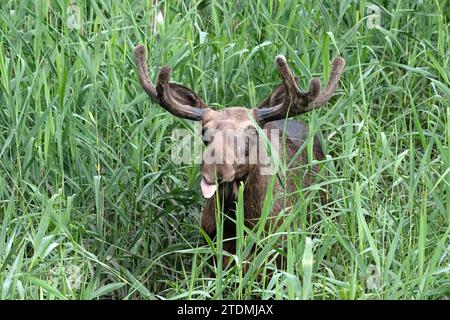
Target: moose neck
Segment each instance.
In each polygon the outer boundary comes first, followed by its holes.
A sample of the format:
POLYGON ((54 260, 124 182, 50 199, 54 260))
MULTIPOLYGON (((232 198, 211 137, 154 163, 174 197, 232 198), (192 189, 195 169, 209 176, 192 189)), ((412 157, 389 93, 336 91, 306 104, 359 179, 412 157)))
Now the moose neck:
POLYGON ((222 184, 220 189, 221 199, 223 202, 224 213, 229 216, 234 217, 236 209, 236 204, 238 200, 238 195, 240 183, 244 182, 244 208, 245 212, 244 215, 246 220, 257 219, 260 214, 267 186, 267 181, 270 176, 265 176, 260 174, 260 167, 257 165, 252 167, 248 174, 232 182, 222 184))

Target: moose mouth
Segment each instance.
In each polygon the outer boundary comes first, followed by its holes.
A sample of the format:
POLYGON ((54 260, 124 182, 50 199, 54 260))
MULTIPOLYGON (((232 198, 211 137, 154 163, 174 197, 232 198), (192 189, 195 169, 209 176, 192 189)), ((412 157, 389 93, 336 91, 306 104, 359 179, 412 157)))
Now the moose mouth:
POLYGON ((208 199, 212 197, 215 193, 217 189, 217 184, 215 183, 211 184, 206 181, 205 178, 202 178, 200 184, 202 193, 204 197, 208 199))
POLYGON ((202 178, 200 184, 203 197, 207 199, 212 198, 218 189, 220 195, 226 199, 228 199, 235 196, 236 192, 237 185, 238 185, 236 181, 225 181, 218 183, 214 183, 212 184, 208 182, 205 178, 202 178))

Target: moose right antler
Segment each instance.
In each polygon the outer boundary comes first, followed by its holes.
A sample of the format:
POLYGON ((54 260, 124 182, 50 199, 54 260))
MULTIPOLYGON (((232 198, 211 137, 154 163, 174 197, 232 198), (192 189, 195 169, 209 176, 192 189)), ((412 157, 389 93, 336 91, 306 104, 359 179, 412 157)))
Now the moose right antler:
POLYGON ((138 45, 135 49, 135 53, 138 70, 139 79, 141 84, 145 91, 155 103, 157 103, 174 115, 180 117, 192 120, 202 120, 204 113, 208 107, 198 96, 186 87, 172 83, 169 83, 171 72, 171 66, 166 66, 162 67, 158 75, 156 89, 149 79, 147 71, 146 54, 144 46, 138 45))
MULTIPOLYGON (((156 87, 152 85, 148 77, 145 48, 140 44, 135 50, 140 83, 153 102, 157 103, 175 116, 193 120, 201 121, 205 133, 211 129, 215 130, 213 137, 206 142, 203 160, 200 170, 201 176, 200 186, 203 196, 208 199, 202 215, 202 227, 212 239, 216 232, 215 212, 216 208, 215 196, 219 196, 223 203, 225 217, 223 239, 235 238, 236 234, 235 222, 228 218, 234 216, 236 201, 236 192, 241 182, 245 184, 244 196, 245 224, 249 227, 253 226, 259 219, 270 177, 262 173, 263 162, 251 163, 250 159, 259 151, 257 141, 241 133, 246 130, 252 138, 257 134, 252 120, 268 131, 268 136, 277 136, 280 142, 286 136, 286 156, 292 159, 307 139, 308 127, 304 123, 286 119, 320 107, 329 101, 335 91, 345 64, 342 58, 333 59, 329 83, 323 91, 320 90, 320 83, 318 79, 311 79, 308 92, 300 92, 294 76, 283 55, 277 56, 276 61, 283 83, 257 108, 252 111, 242 107, 232 107, 216 111, 209 108, 198 95, 186 87, 169 82, 171 71, 169 66, 162 67, 158 75, 156 87), (206 156, 216 155, 211 163, 206 156), (244 141, 244 148, 239 148, 239 141, 244 141), (237 144, 228 142, 237 140, 237 144)), ((307 148, 304 148, 294 162, 286 184, 282 186, 276 181, 273 191, 274 195, 297 194, 299 186, 295 178, 302 177, 303 187, 306 187, 312 183, 314 174, 318 169, 317 165, 312 166, 311 170, 304 171, 308 165, 307 148)), ((314 159, 323 160, 324 156, 319 139, 315 136, 313 148, 314 159)), ((292 204, 277 198, 272 211, 273 216, 286 209, 285 205, 292 207, 292 204)), ((235 253, 235 240, 224 241, 223 248, 231 253, 235 253)))

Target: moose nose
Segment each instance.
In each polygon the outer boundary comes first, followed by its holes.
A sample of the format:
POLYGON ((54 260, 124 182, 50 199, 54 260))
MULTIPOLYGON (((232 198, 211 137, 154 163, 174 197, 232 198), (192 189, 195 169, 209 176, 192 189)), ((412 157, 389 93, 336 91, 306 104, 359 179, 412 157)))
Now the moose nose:
POLYGON ((225 177, 221 175, 218 173, 215 175, 204 174, 202 173, 201 175, 203 180, 209 184, 218 184, 230 182, 234 181, 235 175, 233 172, 230 176, 230 174, 226 174, 225 177))

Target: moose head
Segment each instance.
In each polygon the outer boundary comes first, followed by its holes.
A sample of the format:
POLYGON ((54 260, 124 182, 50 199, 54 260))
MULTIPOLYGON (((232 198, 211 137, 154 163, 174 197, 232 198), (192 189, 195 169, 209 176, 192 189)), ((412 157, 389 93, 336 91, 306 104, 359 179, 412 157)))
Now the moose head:
POLYGON ((136 60, 140 82, 143 88, 153 101, 161 106, 175 116, 196 121, 201 121, 204 133, 211 130, 215 133, 207 140, 201 167, 201 189, 205 198, 211 198, 219 185, 231 185, 236 189, 237 183, 247 177, 257 164, 249 164, 248 157, 254 154, 255 145, 249 141, 256 141, 251 137, 256 135, 255 125, 263 127, 268 123, 296 116, 324 105, 332 96, 336 88, 345 63, 343 59, 339 57, 333 60, 329 82, 325 89, 321 91, 319 79, 313 78, 310 82, 308 92, 301 92, 297 84, 298 78, 293 75, 284 56, 278 54, 276 61, 282 81, 272 94, 263 101, 260 106, 252 110, 242 107, 232 107, 221 110, 213 110, 195 93, 184 86, 169 82, 171 73, 171 66, 162 67, 157 77, 156 87, 150 82, 147 71, 146 51, 143 45, 138 45, 135 49, 136 60), (229 143, 241 137, 242 132, 250 132, 243 146, 239 143, 229 143), (207 161, 206 157, 220 153, 222 161, 207 161))

